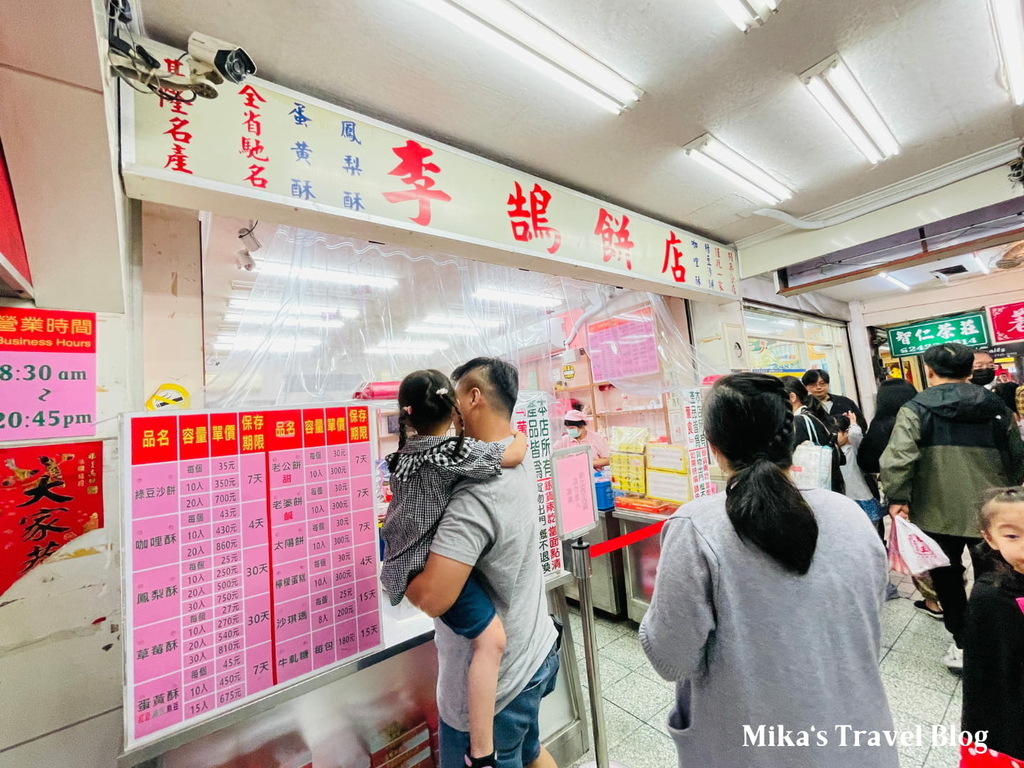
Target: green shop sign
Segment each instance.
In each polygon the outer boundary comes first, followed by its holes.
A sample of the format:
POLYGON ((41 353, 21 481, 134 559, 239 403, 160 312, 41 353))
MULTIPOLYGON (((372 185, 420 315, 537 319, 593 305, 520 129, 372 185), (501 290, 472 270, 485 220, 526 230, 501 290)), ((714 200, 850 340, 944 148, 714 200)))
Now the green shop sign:
POLYGON ((973 347, 988 347, 990 342, 984 313, 978 312, 888 329, 890 352, 893 357, 905 357, 919 355, 932 346, 947 343, 958 343, 973 347))

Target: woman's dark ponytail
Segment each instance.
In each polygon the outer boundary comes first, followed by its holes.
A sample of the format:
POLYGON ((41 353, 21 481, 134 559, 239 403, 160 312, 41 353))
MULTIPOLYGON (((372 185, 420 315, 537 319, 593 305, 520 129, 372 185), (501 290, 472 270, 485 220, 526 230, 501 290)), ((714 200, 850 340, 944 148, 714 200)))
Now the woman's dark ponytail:
POLYGON ((819 529, 813 512, 787 473, 792 464, 794 433, 794 418, 784 385, 778 378, 761 374, 736 374, 717 380, 705 410, 705 429, 708 440, 728 463, 732 473, 726 488, 726 511, 735 531, 741 540, 760 549, 788 570, 803 575, 809 570, 816 548, 819 529))

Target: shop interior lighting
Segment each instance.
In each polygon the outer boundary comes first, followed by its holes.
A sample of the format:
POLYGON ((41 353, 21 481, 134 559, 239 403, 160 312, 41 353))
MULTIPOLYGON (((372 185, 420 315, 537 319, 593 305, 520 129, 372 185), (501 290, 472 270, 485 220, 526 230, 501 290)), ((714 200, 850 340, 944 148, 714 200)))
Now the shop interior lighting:
POLYGON ((322 342, 318 339, 308 339, 289 337, 281 339, 272 339, 261 336, 227 336, 216 338, 213 343, 214 350, 219 352, 242 351, 255 351, 263 348, 275 353, 288 352, 309 352, 319 347, 322 342))
POLYGON ((688 156, 754 195, 758 199, 773 205, 789 199, 792 195, 791 191, 752 163, 739 155, 709 134, 706 134, 683 147, 688 156))
POLYGON ((413 355, 430 354, 446 350, 449 346, 448 342, 438 341, 401 340, 390 342, 382 342, 373 347, 365 348, 366 353, 374 355, 413 355))
POLYGON ((911 287, 906 283, 890 274, 886 272, 880 272, 879 276, 883 278, 889 282, 905 291, 910 291, 911 287))
POLYGON ((473 319, 465 317, 455 317, 434 314, 423 317, 421 322, 428 325, 433 325, 451 328, 461 328, 467 325, 472 325, 481 328, 498 328, 501 324, 499 320, 479 319, 473 319))
POLYGON ((563 303, 561 299, 537 294, 526 294, 486 288, 480 288, 473 293, 474 298, 499 302, 516 305, 520 305, 544 308, 554 308, 559 306, 563 303))
POLYGON ((223 323, 230 325, 239 325, 243 323, 258 325, 280 325, 284 327, 296 327, 315 330, 324 328, 329 329, 338 329, 344 327, 344 321, 336 318, 321 318, 306 316, 281 320, 277 315, 253 313, 248 314, 236 313, 228 313, 223 316, 223 323))
POLYGON ((801 75, 801 79, 815 98, 843 131, 873 165, 889 157, 899 154, 900 146, 877 110, 837 53, 801 75))
POLYGON ((746 33, 752 28, 763 25, 778 9, 778 0, 717 0, 719 6, 742 32, 746 33))
POLYGON ((238 312, 258 313, 257 317, 269 313, 272 319, 277 319, 279 311, 286 315, 321 316, 325 315, 346 318, 354 318, 359 316, 358 310, 327 305, 288 305, 274 300, 254 300, 242 298, 231 298, 228 302, 228 309, 238 312))
POLYGON ((322 282, 353 286, 377 287, 387 289, 395 288, 399 284, 395 278, 373 275, 367 275, 314 267, 296 268, 290 264, 279 262, 267 262, 255 260, 257 271, 263 275, 275 277, 297 277, 310 282, 322 282))
POLYGON ((990 9, 1002 67, 1007 87, 1015 105, 1024 104, 1024 11, 1022 11, 1021 0, 989 0, 990 9))
POLYGON ((986 275, 991 273, 991 269, 984 259, 979 256, 975 254, 973 258, 976 262, 980 270, 986 275))
POLYGON ((457 336, 476 336, 480 335, 480 331, 471 324, 468 323, 461 326, 449 326, 418 324, 409 325, 406 329, 406 333, 417 335, 423 335, 446 336, 450 335, 457 336))
POLYGON ((508 54, 614 114, 618 114, 640 99, 644 92, 606 65, 587 54, 552 30, 506 0, 415 0, 418 4, 451 22, 464 31, 508 54))

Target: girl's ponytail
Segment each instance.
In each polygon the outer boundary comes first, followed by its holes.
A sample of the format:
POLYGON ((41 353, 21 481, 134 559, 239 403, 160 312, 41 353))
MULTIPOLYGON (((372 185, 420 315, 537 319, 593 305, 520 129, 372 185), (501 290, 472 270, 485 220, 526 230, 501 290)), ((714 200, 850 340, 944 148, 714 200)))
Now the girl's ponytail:
POLYGON ((817 543, 818 525, 811 509, 787 473, 792 463, 794 420, 784 385, 778 378, 760 374, 735 374, 716 381, 706 408, 705 428, 708 439, 733 471, 726 488, 726 512, 740 539, 759 548, 787 570, 803 575, 810 569, 817 543))

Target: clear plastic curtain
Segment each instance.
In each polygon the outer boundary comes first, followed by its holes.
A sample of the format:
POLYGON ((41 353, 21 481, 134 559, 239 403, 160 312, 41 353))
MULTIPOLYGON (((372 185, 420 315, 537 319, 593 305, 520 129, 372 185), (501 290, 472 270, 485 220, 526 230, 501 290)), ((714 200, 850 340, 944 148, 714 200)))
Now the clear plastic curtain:
MULTIPOLYGON (((397 381, 415 369, 436 368, 447 373, 476 355, 496 356, 535 372, 530 388, 553 391, 550 369, 558 364, 558 352, 574 345, 573 330, 637 307, 649 307, 661 371, 655 374, 612 381, 623 391, 647 395, 696 384, 697 356, 672 313, 681 309, 682 301, 671 307, 661 296, 628 291, 435 253, 394 248, 280 225, 257 253, 251 294, 233 296, 226 304, 206 307, 208 364, 206 403, 212 408, 346 400, 369 383, 397 381)), ((224 291, 208 291, 208 296, 224 295, 224 291)))

